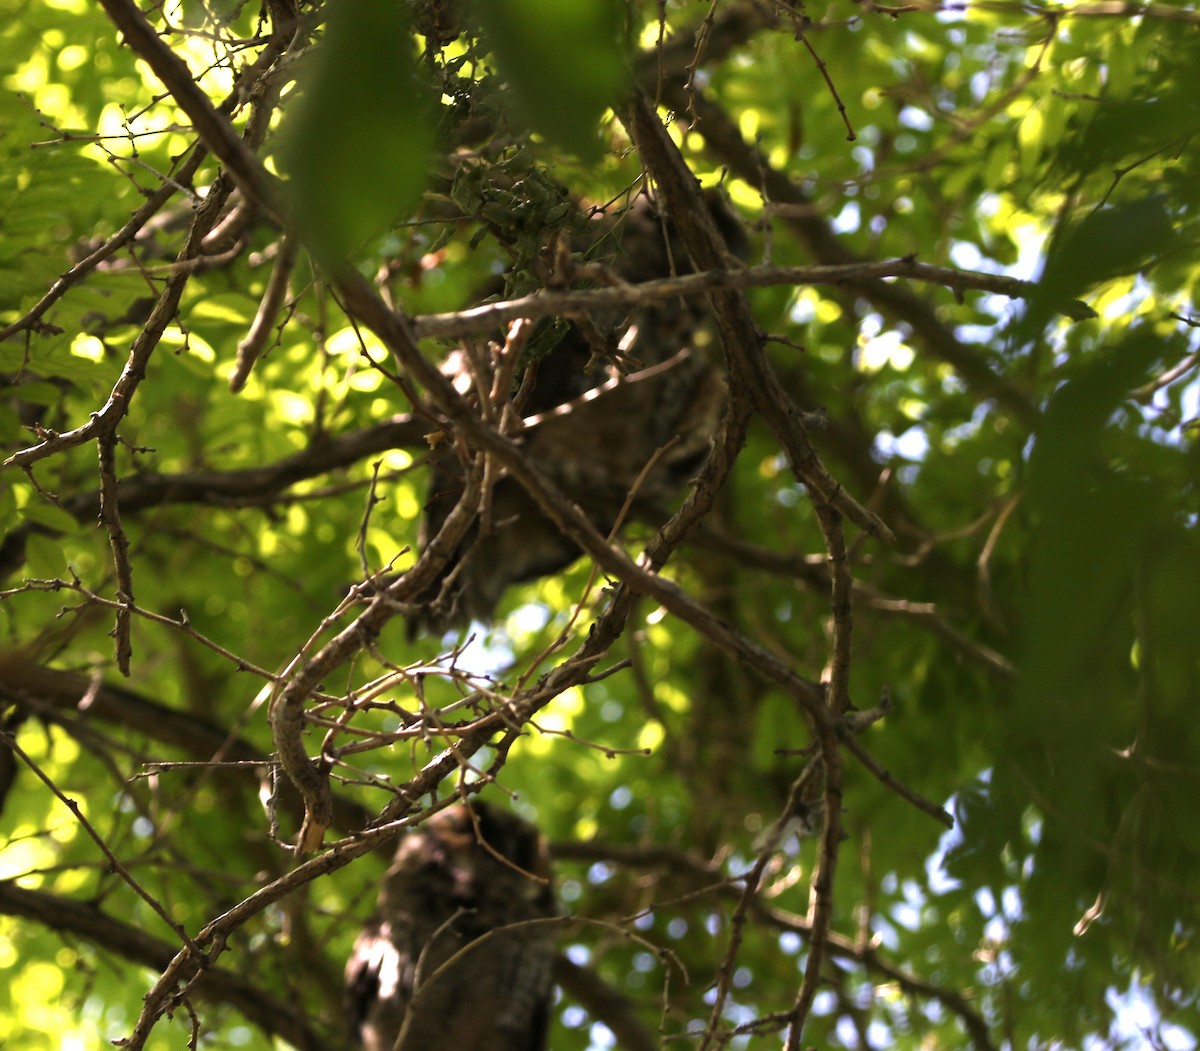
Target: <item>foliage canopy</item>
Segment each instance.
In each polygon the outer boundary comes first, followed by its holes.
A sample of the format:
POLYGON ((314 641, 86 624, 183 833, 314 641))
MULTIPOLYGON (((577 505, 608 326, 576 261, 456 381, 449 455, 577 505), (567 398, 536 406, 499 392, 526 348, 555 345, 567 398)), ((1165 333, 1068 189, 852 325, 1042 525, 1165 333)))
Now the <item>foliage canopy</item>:
MULTIPOLYGON (((554 1051, 616 1046, 1027 1047, 1196 1043, 1200 706, 1196 262, 1200 177, 1200 14, 1189 3, 866 3, 413 0, 407 4, 173 2, 142 12, 129 0, 0 0, 0 442, 0 802, 0 1042, 15 1047, 183 1047, 341 1047, 340 970, 385 866, 392 833, 437 800, 475 788, 537 820, 553 844, 565 913, 554 1051), (730 388, 724 423, 686 501, 611 538, 587 530, 543 492, 587 555, 565 572, 509 591, 494 625, 412 639, 380 579, 414 565, 430 441, 458 441, 521 479, 522 451, 442 381, 434 366, 460 341, 504 343, 512 319, 553 314, 536 300, 480 319, 466 312, 490 286, 496 302, 567 292, 549 273, 553 243, 593 207, 616 213, 646 187, 670 210, 711 297, 730 388), (744 265, 707 242, 696 180, 727 195, 752 244, 744 265)), ((583 266, 571 288, 601 293, 583 266)))

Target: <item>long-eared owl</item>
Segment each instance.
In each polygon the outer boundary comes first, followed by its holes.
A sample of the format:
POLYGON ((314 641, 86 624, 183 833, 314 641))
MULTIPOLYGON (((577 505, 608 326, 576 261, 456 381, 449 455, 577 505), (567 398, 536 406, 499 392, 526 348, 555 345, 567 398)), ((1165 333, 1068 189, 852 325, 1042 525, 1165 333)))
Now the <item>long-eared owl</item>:
MULTIPOLYGON (((526 393, 519 410, 525 423, 516 435, 532 462, 604 532, 612 528, 636 483, 630 514, 657 514, 673 500, 706 454, 724 399, 724 381, 702 297, 660 299, 630 308, 604 309, 585 319, 558 323, 551 348, 523 365, 514 384, 526 393)), ((413 626, 441 631, 474 620, 489 622, 507 587, 562 570, 579 556, 579 548, 559 531, 517 482, 501 475, 491 491, 486 520, 476 522, 431 590, 416 599, 425 607, 413 626)), ((650 197, 643 195, 618 214, 594 219, 570 246, 609 281, 633 284, 692 271, 683 243, 650 197)), ((447 441, 433 453, 431 486, 421 530, 422 549, 436 535, 463 492, 465 472, 460 447, 447 441)), ((744 255, 745 235, 722 198, 715 192, 708 194, 710 210, 734 255, 744 255)), ((471 355, 460 349, 448 357, 444 370, 466 396, 479 387, 471 355)))
POLYGON ((345 972, 350 1022, 367 1051, 545 1051, 555 946, 554 924, 547 922, 557 914, 546 843, 535 827, 511 813, 483 802, 458 803, 436 814, 402 838, 379 895, 377 914, 357 938, 345 972))

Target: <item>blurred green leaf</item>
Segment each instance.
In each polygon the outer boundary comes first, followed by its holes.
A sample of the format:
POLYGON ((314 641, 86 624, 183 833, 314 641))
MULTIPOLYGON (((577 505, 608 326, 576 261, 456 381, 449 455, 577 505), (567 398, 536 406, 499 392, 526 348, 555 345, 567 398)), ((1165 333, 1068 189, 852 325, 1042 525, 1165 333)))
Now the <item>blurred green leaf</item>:
POLYGON ((340 265, 411 209, 425 185, 432 134, 425 101, 415 83, 414 46, 402 5, 396 3, 373 0, 362 4, 334 5, 326 29, 302 84, 303 96, 286 124, 280 158, 291 190, 291 207, 295 223, 323 264, 340 265))
POLYGON ((596 126, 605 109, 621 104, 626 69, 620 44, 623 15, 622 6, 613 0, 573 0, 569 4, 556 0, 477 0, 474 9, 485 31, 501 75, 511 92, 513 117, 584 160, 597 160, 603 153, 596 126))
POLYGON ((1041 275, 1036 293, 1029 299, 1026 313, 1014 330, 1014 341, 1019 346, 1036 338, 1057 310, 1109 280, 1141 272, 1173 247, 1176 241, 1175 226, 1163 195, 1155 195, 1120 203, 1092 212, 1068 227, 1052 250, 1041 275))

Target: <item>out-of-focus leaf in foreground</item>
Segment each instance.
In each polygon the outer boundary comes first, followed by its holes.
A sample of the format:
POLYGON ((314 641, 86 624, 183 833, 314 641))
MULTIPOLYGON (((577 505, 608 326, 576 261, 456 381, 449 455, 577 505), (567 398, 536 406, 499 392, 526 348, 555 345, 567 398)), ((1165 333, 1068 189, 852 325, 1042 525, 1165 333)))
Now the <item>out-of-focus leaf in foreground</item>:
POLYGON ((427 158, 432 141, 429 121, 414 79, 414 45, 400 4, 370 3, 335 7, 302 88, 304 95, 286 127, 281 159, 292 193, 292 211, 297 228, 320 260, 329 265, 340 265, 366 240, 383 232, 389 224, 410 210, 425 184, 427 158))

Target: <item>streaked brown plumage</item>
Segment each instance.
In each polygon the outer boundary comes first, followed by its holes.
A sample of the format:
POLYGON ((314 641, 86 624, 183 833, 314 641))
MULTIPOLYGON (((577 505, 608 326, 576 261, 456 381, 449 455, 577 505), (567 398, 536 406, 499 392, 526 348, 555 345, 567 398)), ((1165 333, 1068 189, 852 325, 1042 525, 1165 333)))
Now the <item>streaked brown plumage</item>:
POLYGON ((536 923, 505 930, 506 925, 554 917, 556 910, 545 843, 536 828, 511 813, 482 802, 448 807, 403 838, 379 895, 378 916, 360 933, 345 971, 351 1022, 367 1051, 545 1051, 555 937, 553 924, 536 923))
MULTIPOLYGON (((532 462, 604 532, 612 528, 632 488, 638 483, 633 513, 658 510, 675 498, 706 453, 723 402, 724 383, 714 347, 706 345, 705 309, 700 300, 667 300, 629 312, 618 309, 593 317, 589 335, 576 323, 568 324, 559 342, 530 368, 537 369, 521 412, 528 424, 519 437, 532 462), (611 361, 619 348, 627 374, 620 376, 611 361), (654 467, 638 482, 639 476, 653 459, 654 467)), ((416 599, 426 607, 413 626, 442 631, 475 620, 489 622, 505 591, 512 585, 558 572, 579 557, 579 547, 562 535, 517 482, 501 476, 492 489, 486 528, 476 523, 431 590, 416 599)), ((608 273, 625 282, 634 283, 691 271, 685 250, 648 197, 641 197, 621 216, 597 220, 590 241, 608 273)), ((422 549, 439 532, 463 491, 464 468, 458 448, 448 441, 434 453, 430 493, 421 530, 422 549)), ((709 206, 735 252, 744 252, 744 235, 724 203, 714 193, 709 206)), ((445 369, 464 393, 473 389, 468 355, 460 350, 449 356, 445 369)), ((572 246, 586 254, 587 243, 572 246)))

